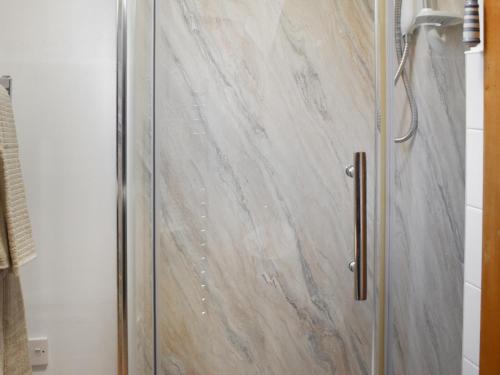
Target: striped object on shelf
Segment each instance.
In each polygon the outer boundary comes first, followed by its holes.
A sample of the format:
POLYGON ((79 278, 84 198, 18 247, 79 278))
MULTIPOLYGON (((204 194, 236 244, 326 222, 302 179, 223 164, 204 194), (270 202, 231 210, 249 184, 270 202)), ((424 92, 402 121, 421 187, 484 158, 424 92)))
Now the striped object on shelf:
POLYGON ((463 41, 468 47, 472 47, 477 46, 481 42, 480 35, 480 28, 479 7, 478 0, 466 0, 465 3, 464 21, 463 36, 463 41))

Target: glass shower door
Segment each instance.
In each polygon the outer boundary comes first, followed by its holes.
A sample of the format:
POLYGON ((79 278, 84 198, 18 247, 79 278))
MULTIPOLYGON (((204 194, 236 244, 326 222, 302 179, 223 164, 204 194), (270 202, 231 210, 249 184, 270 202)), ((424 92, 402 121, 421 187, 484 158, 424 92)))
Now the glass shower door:
POLYGON ((156 364, 158 374, 369 374, 372 370, 372 350, 374 298, 375 210, 376 153, 374 1, 286 0, 157 0, 155 19, 155 210, 156 364), (363 302, 354 299, 354 276, 348 267, 354 256, 354 181, 346 173, 346 166, 352 164, 354 152, 366 152, 367 180, 368 298, 363 302))

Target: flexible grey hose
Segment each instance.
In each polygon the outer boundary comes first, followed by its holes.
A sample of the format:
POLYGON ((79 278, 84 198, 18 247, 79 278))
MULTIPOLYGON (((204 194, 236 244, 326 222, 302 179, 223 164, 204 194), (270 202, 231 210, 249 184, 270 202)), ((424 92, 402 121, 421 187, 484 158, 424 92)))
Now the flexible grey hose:
MULTIPOLYGON (((418 110, 416 102, 407 72, 406 71, 405 66, 408 55, 409 45, 409 35, 405 39, 404 54, 403 51, 403 39, 401 25, 401 18, 402 0, 395 0, 394 9, 394 25, 395 45, 396 55, 399 66, 398 70, 399 74, 402 78, 410 108, 411 114, 411 120, 410 129, 406 135, 395 139, 395 143, 402 143, 412 138, 418 127, 418 110)), ((395 78, 395 83, 397 82, 398 76, 397 74, 395 78)))
POLYGON ((409 43, 410 35, 405 35, 404 37, 403 35, 404 41, 404 45, 402 57, 395 75, 394 80, 394 85, 396 85, 400 78, 402 73, 403 73, 406 62, 409 55, 409 43))

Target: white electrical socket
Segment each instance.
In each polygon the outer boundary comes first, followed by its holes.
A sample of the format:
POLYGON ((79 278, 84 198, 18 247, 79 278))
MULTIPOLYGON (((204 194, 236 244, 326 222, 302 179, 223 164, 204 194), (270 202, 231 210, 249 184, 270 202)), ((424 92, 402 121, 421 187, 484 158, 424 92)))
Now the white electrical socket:
POLYGON ((31 366, 48 366, 48 338, 33 338, 29 340, 29 347, 31 366))

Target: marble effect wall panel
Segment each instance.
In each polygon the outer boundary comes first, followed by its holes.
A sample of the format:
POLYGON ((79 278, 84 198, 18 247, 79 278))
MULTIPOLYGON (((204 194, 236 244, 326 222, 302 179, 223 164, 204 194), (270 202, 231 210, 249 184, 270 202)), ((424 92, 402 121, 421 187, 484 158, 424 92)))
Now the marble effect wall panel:
POLYGON ((129 102, 128 157, 128 212, 129 276, 129 370, 131 375, 148 375, 153 374, 154 357, 153 290, 153 170, 153 55, 153 0, 136 0, 128 2, 129 22, 130 31, 129 36, 129 89, 128 96, 129 102))
POLYGON ((370 374, 371 363, 372 317, 373 298, 361 303, 353 301, 353 276, 346 267, 352 256, 353 211, 352 182, 343 172, 354 151, 366 150, 369 160, 369 224, 373 228, 375 118, 373 2, 364 0, 345 1, 317 0, 272 1, 158 0, 157 4, 156 67, 156 184, 158 369, 161 374, 370 374))
MULTIPOLYGON (((461 40, 462 27, 458 26, 439 32, 435 28, 421 29, 416 36, 416 44, 409 59, 412 81, 419 110, 420 123, 418 133, 410 143, 395 145, 396 175, 394 194, 395 207, 390 266, 391 278, 391 333, 388 337, 392 374, 419 375, 455 375, 461 373, 463 258, 465 175, 464 169, 465 151, 465 73, 463 47, 461 40)), ((403 134, 409 126, 408 108, 402 87, 397 88, 396 118, 398 133, 403 134)), ((439 1, 439 9, 461 11, 463 6, 463 0, 439 1)))

